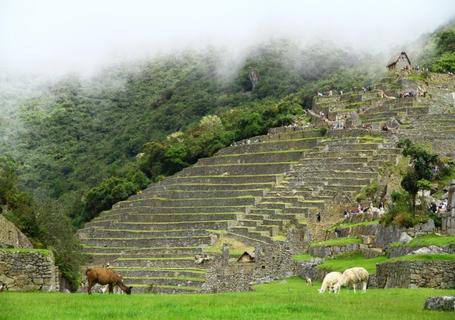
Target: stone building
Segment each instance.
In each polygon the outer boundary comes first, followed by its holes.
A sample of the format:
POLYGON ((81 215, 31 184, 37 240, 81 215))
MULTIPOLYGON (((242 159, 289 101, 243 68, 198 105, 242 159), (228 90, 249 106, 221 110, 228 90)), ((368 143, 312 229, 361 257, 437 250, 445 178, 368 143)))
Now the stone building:
POLYGON ((402 51, 402 52, 392 57, 387 64, 387 67, 389 71, 393 71, 398 70, 398 71, 411 69, 411 62, 409 58, 406 53, 407 52, 402 51))

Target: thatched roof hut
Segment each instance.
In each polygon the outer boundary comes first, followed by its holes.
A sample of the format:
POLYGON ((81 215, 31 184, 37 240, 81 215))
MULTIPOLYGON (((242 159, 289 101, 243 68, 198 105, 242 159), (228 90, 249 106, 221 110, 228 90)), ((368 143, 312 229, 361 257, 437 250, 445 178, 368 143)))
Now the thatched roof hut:
POLYGON ((387 64, 387 68, 390 70, 406 70, 411 69, 411 62, 408 56, 405 51, 400 52, 402 53, 397 54, 391 58, 387 64))

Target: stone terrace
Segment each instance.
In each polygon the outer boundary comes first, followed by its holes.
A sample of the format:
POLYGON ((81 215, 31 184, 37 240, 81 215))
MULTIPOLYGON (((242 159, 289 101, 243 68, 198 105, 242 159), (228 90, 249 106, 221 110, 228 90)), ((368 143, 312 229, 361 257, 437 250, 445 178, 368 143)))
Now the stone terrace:
MULTIPOLYGON (((273 134, 265 135, 242 141, 221 150, 213 157, 199 160, 194 166, 185 169, 177 174, 149 187, 141 193, 117 204, 111 210, 104 212, 87 224, 79 233, 85 252, 93 257, 93 265, 108 263, 124 275, 126 283, 135 286, 137 290, 151 290, 155 292, 195 292, 199 291, 211 262, 196 265, 194 257, 203 253, 203 248, 212 245, 216 240, 218 235, 234 228, 248 219, 250 210, 260 203, 268 194, 298 162, 307 151, 315 147, 322 139, 319 130, 309 129, 304 130, 294 128, 290 130, 275 130, 273 134)), ((294 218, 294 213, 270 222, 270 228, 264 226, 264 231, 279 229, 287 221, 294 218)))

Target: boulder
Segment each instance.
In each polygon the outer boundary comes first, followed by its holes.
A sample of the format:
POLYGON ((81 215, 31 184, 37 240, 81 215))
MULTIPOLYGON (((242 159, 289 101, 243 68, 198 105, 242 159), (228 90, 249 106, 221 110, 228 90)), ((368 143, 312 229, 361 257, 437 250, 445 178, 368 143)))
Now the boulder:
POLYGON ((406 243, 410 242, 413 238, 406 233, 407 232, 402 232, 400 236, 399 241, 401 243, 406 243))
POLYGON ((437 297, 432 297, 428 298, 425 302, 424 308, 428 310, 449 311, 455 311, 455 296, 439 296, 437 297))
POLYGON ((423 247, 413 251, 409 254, 426 254, 441 253, 445 251, 440 247, 432 245, 428 247, 423 247))

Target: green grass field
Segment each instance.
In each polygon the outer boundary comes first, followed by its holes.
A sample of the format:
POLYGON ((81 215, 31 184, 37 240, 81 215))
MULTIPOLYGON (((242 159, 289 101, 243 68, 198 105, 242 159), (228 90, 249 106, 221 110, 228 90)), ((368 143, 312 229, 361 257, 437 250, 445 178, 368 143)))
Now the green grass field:
POLYGON ((455 294, 455 290, 413 289, 371 289, 365 294, 357 293, 344 289, 339 295, 327 294, 322 295, 317 292, 318 284, 308 287, 302 279, 293 278, 258 286, 254 292, 195 295, 102 295, 43 293, 0 293, 0 319, 28 320, 33 319, 93 319, 102 320, 125 319, 191 319, 197 320, 212 319, 274 319, 318 319, 322 320, 327 319, 369 319, 399 320, 428 319, 453 319, 453 313, 449 312, 423 311, 423 305, 426 297, 437 295, 455 294))

